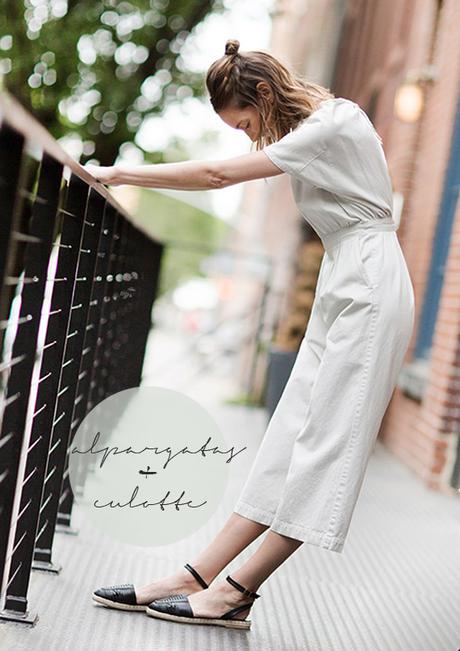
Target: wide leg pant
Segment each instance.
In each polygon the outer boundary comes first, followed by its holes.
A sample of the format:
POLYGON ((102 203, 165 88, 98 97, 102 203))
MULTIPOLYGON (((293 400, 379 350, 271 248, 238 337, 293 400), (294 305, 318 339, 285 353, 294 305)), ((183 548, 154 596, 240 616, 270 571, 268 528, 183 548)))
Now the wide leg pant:
POLYGON ((288 381, 269 423, 246 482, 234 508, 235 513, 270 526, 273 531, 333 551, 342 552, 352 516, 383 417, 392 395, 408 346, 414 322, 414 292, 394 224, 366 222, 321 237, 325 248, 317 283, 315 298, 305 334, 288 381))

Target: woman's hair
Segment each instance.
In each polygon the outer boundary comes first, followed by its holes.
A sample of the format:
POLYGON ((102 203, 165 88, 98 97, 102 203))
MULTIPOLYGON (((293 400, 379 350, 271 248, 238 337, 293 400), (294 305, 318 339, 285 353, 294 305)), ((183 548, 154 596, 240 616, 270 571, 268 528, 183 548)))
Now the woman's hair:
POLYGON ((239 52, 239 40, 230 39, 226 41, 224 56, 213 62, 207 71, 206 84, 214 111, 219 112, 227 108, 237 108, 241 109, 251 106, 258 110, 261 128, 256 141, 258 150, 284 136, 317 108, 321 101, 334 98, 333 94, 326 88, 318 84, 308 82, 267 52, 261 51, 239 52), (267 85, 271 91, 273 102, 257 86, 261 81, 266 90, 267 85))

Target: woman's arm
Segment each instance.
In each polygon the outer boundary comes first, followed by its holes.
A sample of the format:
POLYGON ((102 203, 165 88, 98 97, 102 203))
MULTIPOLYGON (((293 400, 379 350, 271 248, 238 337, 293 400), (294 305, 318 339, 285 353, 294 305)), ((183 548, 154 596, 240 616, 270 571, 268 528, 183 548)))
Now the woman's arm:
POLYGON ((168 163, 141 165, 129 167, 123 166, 115 166, 103 167, 92 165, 85 166, 86 170, 101 182, 110 185, 120 185, 125 184, 153 188, 159 188, 185 190, 203 190, 227 187, 234 184, 276 175, 284 173, 261 151, 257 151, 228 159, 213 161, 187 161, 175 163, 168 163))

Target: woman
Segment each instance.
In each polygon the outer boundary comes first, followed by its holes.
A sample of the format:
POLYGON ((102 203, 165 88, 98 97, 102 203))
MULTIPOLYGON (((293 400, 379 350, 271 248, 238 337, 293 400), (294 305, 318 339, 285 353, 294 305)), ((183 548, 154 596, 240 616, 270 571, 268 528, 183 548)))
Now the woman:
POLYGON ((189 564, 171 575, 134 590, 132 583, 96 590, 94 599, 111 607, 146 610, 149 615, 185 622, 214 624, 244 628, 251 626, 247 618, 260 586, 303 542, 341 553, 371 453, 409 343, 414 320, 414 293, 392 217, 392 188, 381 140, 364 112, 354 101, 334 96, 321 86, 303 81, 268 53, 257 51, 239 53, 237 40, 228 40, 224 55, 210 66, 206 81, 213 108, 230 127, 243 130, 257 146, 257 151, 226 160, 147 165, 130 169, 91 167, 91 171, 101 182, 190 190, 221 188, 240 182, 288 173, 298 210, 319 235, 325 248, 310 317, 292 372, 271 419, 249 475, 232 514, 214 540, 189 564), (213 581, 222 569, 267 528, 267 534, 255 554, 226 580, 213 581))

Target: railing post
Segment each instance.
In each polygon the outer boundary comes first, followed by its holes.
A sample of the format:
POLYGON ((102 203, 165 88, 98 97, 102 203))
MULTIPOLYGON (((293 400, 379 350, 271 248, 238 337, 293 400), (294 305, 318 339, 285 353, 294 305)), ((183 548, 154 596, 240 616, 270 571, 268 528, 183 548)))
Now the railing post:
MULTIPOLYGON (((113 232, 119 215, 114 207, 107 202, 105 207, 104 218, 98 249, 96 266, 91 296, 84 346, 81 357, 80 372, 81 377, 78 384, 73 417, 76 428, 90 410, 92 406, 90 399, 91 382, 94 371, 94 362, 97 350, 97 343, 101 330, 102 316, 106 308, 107 279, 109 268, 109 261, 113 245, 113 232), (83 376, 82 371, 87 371, 83 376)), ((73 503, 73 496, 70 492, 66 499, 66 506, 62 505, 58 514, 58 531, 71 533, 70 520, 73 503)), ((63 493, 70 485, 67 477, 63 485, 63 493)), ((82 473, 86 473, 86 466, 82 464, 82 473)), ((83 482, 84 476, 79 479, 83 482)))
MULTIPOLYGON (((42 162, 37 195, 34 199, 29 229, 29 233, 21 234, 27 238, 24 256, 24 273, 19 322, 12 351, 12 360, 20 360, 11 369, 0 439, 12 432, 16 437, 15 451, 10 450, 11 458, 17 463, 20 456, 26 457, 25 474, 17 470, 15 490, 21 497, 18 515, 13 522, 10 502, 10 535, 15 532, 10 564, 4 562, 3 566, 10 568, 6 590, 5 610, 0 617, 10 619, 28 619, 26 598, 31 558, 33 553, 36 521, 34 515, 38 510, 41 484, 37 476, 38 464, 45 461, 44 438, 40 435, 28 438, 26 428, 29 399, 44 295, 63 166, 45 155, 42 162), (20 561, 16 556, 20 547, 20 561)), ((40 377, 38 382, 46 382, 48 377, 40 377)))
POLYGON ((97 402, 99 402, 118 390, 117 388, 110 390, 112 366, 117 357, 114 349, 117 319, 120 301, 119 297, 118 284, 116 280, 117 274, 122 273, 123 269, 123 260, 131 226, 127 220, 122 219, 116 234, 110 269, 110 289, 107 296, 107 309, 103 323, 103 332, 100 350, 98 373, 98 397, 97 402))
MULTIPOLYGON (((9 258, 8 254, 15 220, 15 208, 24 139, 20 134, 6 125, 2 125, 0 132, 0 189, 1 193, 0 210, 0 281, 2 289, 0 293, 0 344, 3 352, 5 341, 5 333, 8 323, 10 308, 7 292, 3 291, 9 258)), ((15 490, 15 484, 19 466, 19 456, 22 439, 22 431, 9 431, 3 434, 3 427, 0 436, 0 515, 2 522, 0 529, 0 590, 2 585, 7 551, 9 528, 13 506, 15 490)), ((0 368, 2 375, 2 392, 4 385, 3 375, 9 367, 2 364, 0 368)))
POLYGON ((111 325, 110 329, 111 335, 110 347, 105 352, 105 365, 107 369, 105 380, 105 389, 106 397, 126 388, 126 372, 122 362, 128 337, 126 330, 125 323, 130 307, 130 301, 126 293, 125 287, 127 283, 126 279, 130 269, 130 248, 134 239, 135 229, 128 222, 122 232, 117 268, 114 278, 114 290, 112 298, 111 325))
POLYGON ((129 355, 130 359, 129 372, 129 386, 138 386, 141 382, 145 348, 152 323, 151 316, 154 299, 157 293, 159 282, 162 257, 164 252, 164 246, 160 243, 149 241, 145 237, 139 244, 139 279, 137 285, 137 301, 136 318, 130 330, 129 345, 129 355))
POLYGON ((66 396, 66 403, 69 407, 69 428, 67 452, 65 456, 61 493, 58 504, 58 511, 56 515, 56 522, 61 526, 60 531, 70 530, 70 518, 73 499, 70 483, 68 477, 68 449, 73 440, 79 421, 75 416, 75 405, 83 399, 83 394, 78 392, 79 383, 89 373, 89 369, 82 368, 82 356, 87 332, 96 326, 88 320, 91 295, 93 291, 98 248, 102 227, 105 205, 104 199, 95 191, 91 189, 88 202, 77 274, 77 278, 72 309, 74 314, 71 323, 71 330, 78 327, 78 331, 71 343, 71 350, 67 356, 75 360, 75 364, 70 365, 71 374, 68 380, 69 386, 66 396))
POLYGON ((88 188, 77 176, 72 175, 69 184, 65 209, 61 210, 63 217, 63 225, 52 298, 42 365, 46 369, 54 369, 55 373, 54 381, 40 387, 37 397, 37 405, 50 404, 53 408, 47 412, 46 426, 51 432, 51 445, 48 457, 40 511, 39 528, 37 533, 33 567, 50 571, 60 571, 59 567, 52 564, 51 559, 58 500, 60 493, 64 460, 67 449, 67 433, 69 425, 69 406, 65 398, 68 367, 79 362, 68 355, 66 360, 67 343, 74 335, 71 329, 72 314, 71 310, 88 193, 88 188))

